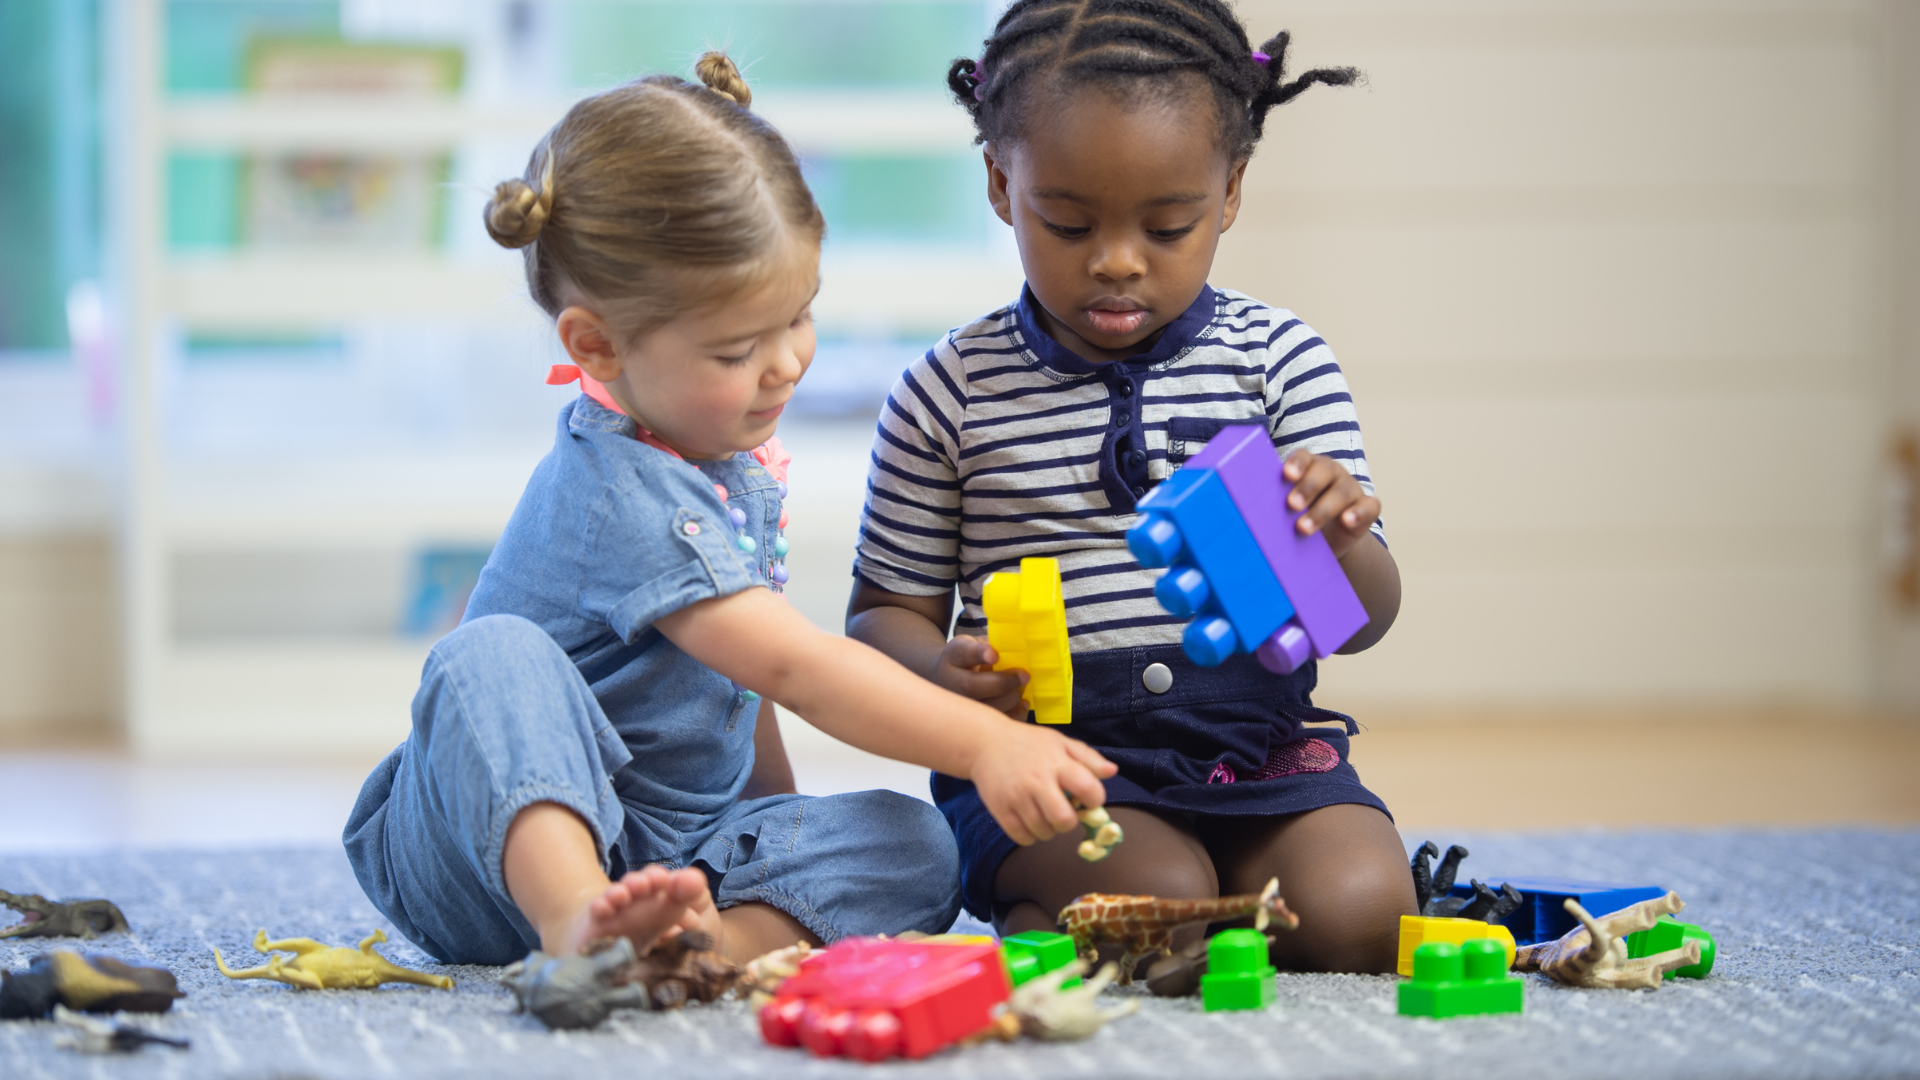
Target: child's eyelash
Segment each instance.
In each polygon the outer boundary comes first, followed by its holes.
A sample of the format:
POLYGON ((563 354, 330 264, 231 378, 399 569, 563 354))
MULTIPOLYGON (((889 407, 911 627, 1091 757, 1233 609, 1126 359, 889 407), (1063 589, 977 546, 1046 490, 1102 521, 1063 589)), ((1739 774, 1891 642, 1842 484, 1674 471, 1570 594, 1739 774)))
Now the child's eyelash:
POLYGON ((1076 239, 1086 236, 1091 230, 1087 227, 1072 227, 1059 225, 1046 221, 1045 225, 1048 230, 1063 238, 1070 239, 1076 239))
POLYGON ((728 366, 737 366, 746 362, 753 354, 754 350, 750 348, 745 352, 732 356, 727 356, 723 355, 716 358, 728 366))
POLYGON ((1189 234, 1197 227, 1197 222, 1181 228, 1165 230, 1150 230, 1150 235, 1159 240, 1166 241, 1178 240, 1189 234))

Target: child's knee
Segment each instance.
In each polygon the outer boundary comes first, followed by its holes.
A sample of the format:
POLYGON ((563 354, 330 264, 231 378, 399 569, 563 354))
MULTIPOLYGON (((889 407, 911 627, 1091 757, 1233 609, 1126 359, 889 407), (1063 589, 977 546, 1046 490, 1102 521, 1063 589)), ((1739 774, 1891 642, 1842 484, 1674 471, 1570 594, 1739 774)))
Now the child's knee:
POLYGON ((1414 912, 1410 875, 1405 866, 1376 860, 1365 860, 1339 866, 1320 875, 1287 901, 1300 918, 1299 930, 1283 933, 1275 951, 1286 958, 1288 967, 1303 970, 1382 974, 1392 972, 1396 966, 1399 917, 1414 912))
POLYGON ((892 791, 858 792, 849 809, 871 824, 878 835, 873 845, 874 870, 887 879, 886 888, 904 930, 913 929, 935 934, 947 930, 959 912, 960 881, 958 848, 951 829, 939 811, 926 802, 892 791))

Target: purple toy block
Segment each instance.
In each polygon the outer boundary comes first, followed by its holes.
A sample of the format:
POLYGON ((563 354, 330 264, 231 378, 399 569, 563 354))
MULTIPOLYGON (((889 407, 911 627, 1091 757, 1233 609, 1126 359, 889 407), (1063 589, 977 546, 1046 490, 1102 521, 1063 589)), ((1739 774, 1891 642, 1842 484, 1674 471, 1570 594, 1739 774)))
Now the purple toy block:
MULTIPOLYGON (((1293 486, 1283 479, 1282 464, 1264 426, 1242 425, 1223 428, 1184 468, 1211 468, 1222 480, 1296 612, 1295 619, 1310 640, 1313 653, 1322 659, 1333 653, 1370 621, 1322 533, 1300 536, 1294 523, 1300 514, 1285 505, 1293 486)), ((1279 667, 1300 650, 1298 641, 1290 648, 1280 640, 1289 630, 1286 625, 1256 654, 1272 671, 1290 671, 1305 659, 1279 667)))

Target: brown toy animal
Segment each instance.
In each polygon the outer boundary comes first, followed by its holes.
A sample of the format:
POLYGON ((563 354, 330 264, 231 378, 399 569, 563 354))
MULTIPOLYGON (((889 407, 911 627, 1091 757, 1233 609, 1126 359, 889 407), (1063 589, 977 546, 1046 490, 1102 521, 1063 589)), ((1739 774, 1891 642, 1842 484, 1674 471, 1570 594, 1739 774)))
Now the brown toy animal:
POLYGON ((68 937, 91 939, 100 934, 128 931, 128 922, 116 905, 102 898, 59 902, 34 894, 18 895, 0 889, 0 903, 24 916, 22 921, 0 930, 0 939, 68 937))
POLYGON ((616 981, 645 984, 656 1009, 677 1009, 691 1001, 711 1003, 733 989, 741 980, 741 969, 714 951, 715 941, 703 931, 685 931, 660 942, 616 977, 616 981))
POLYGON ((1659 989, 1665 973, 1700 962, 1700 942, 1689 939, 1681 948, 1638 959, 1629 959, 1626 935, 1652 927, 1661 915, 1677 914, 1686 905, 1671 891, 1666 896, 1644 901, 1597 919, 1571 898, 1563 906, 1583 924, 1557 940, 1519 948, 1512 969, 1517 972, 1539 972, 1564 985, 1589 988, 1659 989))
POLYGON ((1082 957, 1090 958, 1099 944, 1118 944, 1123 951, 1119 961, 1122 985, 1131 985, 1135 965, 1148 957, 1171 955, 1171 936, 1180 927, 1254 916, 1256 929, 1265 930, 1271 920, 1288 929, 1297 929, 1299 919, 1278 895, 1278 879, 1271 879, 1261 893, 1202 900, 1184 900, 1112 894, 1085 894, 1064 907, 1056 920, 1082 957))

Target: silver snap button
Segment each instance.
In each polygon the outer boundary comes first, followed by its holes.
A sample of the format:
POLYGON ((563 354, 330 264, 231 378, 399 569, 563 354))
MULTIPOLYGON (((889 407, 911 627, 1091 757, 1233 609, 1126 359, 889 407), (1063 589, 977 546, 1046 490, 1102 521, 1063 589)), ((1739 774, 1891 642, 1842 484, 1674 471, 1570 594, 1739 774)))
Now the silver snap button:
POLYGON ((1163 694, 1172 688, 1173 680, 1171 671, 1165 664, 1155 663, 1148 666, 1143 672, 1142 681, 1145 688, 1153 694, 1163 694))

